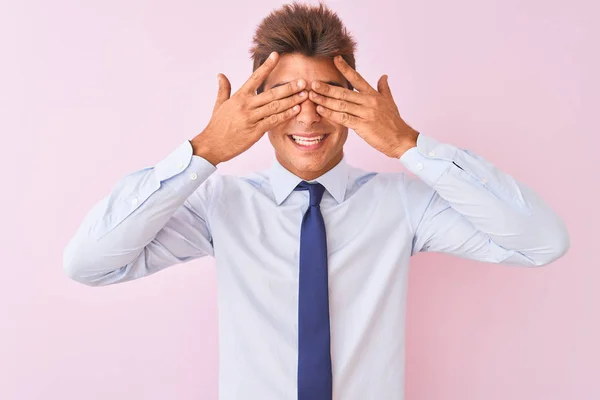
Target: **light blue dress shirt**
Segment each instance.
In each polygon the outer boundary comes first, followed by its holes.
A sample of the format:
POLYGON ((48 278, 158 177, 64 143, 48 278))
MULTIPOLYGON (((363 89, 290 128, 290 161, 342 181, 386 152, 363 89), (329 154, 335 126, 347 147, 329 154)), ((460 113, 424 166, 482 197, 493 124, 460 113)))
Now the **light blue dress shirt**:
MULTIPOLYGON (((301 220, 308 206, 308 191, 293 191, 301 180, 274 160, 270 169, 240 177, 215 173, 217 168, 201 157, 193 155, 190 141, 186 141, 155 166, 136 171, 120 179, 109 194, 91 209, 64 251, 64 270, 70 278, 90 286, 108 285, 140 278, 171 266, 209 255, 215 258, 218 287, 219 359, 219 399, 224 400, 292 400, 296 397, 298 268, 301 220)), ((404 394, 405 318, 409 257, 418 252, 442 252, 484 262, 527 267, 544 266, 562 256, 569 247, 569 237, 563 222, 534 191, 474 153, 420 134, 416 145, 398 159, 413 174, 369 172, 349 165, 346 158, 316 180, 327 188, 320 205, 326 225, 330 290, 331 342, 334 400, 402 399, 404 394)))

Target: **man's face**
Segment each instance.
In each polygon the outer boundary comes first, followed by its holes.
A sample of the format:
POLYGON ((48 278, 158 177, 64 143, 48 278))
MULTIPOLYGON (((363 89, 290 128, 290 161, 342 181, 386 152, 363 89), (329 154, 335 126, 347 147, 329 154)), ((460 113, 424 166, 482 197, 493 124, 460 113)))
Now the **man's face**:
MULTIPOLYGON (((343 156, 343 146, 348 136, 348 128, 326 119, 317 113, 315 105, 308 96, 306 100, 300 104, 300 111, 292 118, 274 128, 268 132, 269 139, 275 150, 276 157, 280 164, 293 173, 305 180, 312 180, 325 173, 339 163, 343 156), (305 135, 326 135, 320 142, 298 142, 293 139, 292 134, 305 135)), ((281 56, 277 65, 267 78, 264 85, 265 91, 282 84, 292 81, 304 79, 306 83, 305 89, 310 92, 313 81, 317 80, 348 88, 346 80, 330 58, 312 58, 297 54, 286 54, 281 56)))

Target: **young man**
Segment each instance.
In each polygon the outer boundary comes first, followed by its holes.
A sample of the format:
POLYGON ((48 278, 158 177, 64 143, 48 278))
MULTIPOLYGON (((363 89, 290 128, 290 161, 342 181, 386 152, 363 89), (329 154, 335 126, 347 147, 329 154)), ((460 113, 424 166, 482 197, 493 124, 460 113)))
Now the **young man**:
POLYGON ((404 331, 407 278, 410 257, 418 251, 443 252, 484 262, 529 267, 545 265, 561 257, 569 247, 569 236, 562 221, 535 192, 474 153, 434 139, 409 127, 401 117, 384 75, 374 89, 354 70, 354 43, 336 15, 322 6, 293 5, 275 11, 259 25, 254 41, 254 73, 232 97, 229 80, 220 73, 218 95, 211 120, 201 134, 185 142, 155 166, 124 176, 105 199, 94 206, 65 250, 64 269, 72 279, 93 286, 113 284, 147 276, 175 264, 210 255, 216 259, 218 273, 220 352, 219 399, 292 400, 331 400, 402 399, 404 391, 404 331), (349 128, 386 156, 394 158, 415 174, 366 172, 347 164, 343 151, 349 128), (248 149, 267 132, 276 156, 271 168, 242 177, 214 174, 218 166, 248 149))

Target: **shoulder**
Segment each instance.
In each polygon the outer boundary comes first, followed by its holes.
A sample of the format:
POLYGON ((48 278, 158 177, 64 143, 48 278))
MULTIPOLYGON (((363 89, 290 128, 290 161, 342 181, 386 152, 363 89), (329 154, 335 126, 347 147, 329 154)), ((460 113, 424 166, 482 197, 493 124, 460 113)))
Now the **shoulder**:
POLYGON ((406 178, 404 172, 388 171, 371 171, 358 167, 352 165, 348 165, 348 183, 347 187, 349 192, 352 193, 361 190, 371 190, 375 194, 384 194, 397 193, 402 187, 406 178))
POLYGON ((214 199, 234 196, 238 194, 256 189, 263 192, 268 184, 268 179, 265 171, 257 171, 239 175, 215 172, 196 190, 195 195, 214 199))

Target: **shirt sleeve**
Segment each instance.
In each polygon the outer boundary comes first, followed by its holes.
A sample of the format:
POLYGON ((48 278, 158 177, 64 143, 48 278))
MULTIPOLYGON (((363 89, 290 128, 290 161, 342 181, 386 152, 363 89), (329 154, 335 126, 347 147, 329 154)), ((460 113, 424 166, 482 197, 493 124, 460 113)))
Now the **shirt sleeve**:
POLYGON ((398 160, 417 177, 402 174, 407 211, 413 233, 412 254, 419 252, 441 252, 479 261, 519 266, 541 266, 551 263, 566 253, 570 245, 569 235, 564 223, 536 192, 471 151, 440 142, 429 136, 419 134, 416 146, 405 152, 398 160))
POLYGON ((208 255, 214 256, 208 217, 210 210, 210 200, 218 181, 211 176, 217 168, 202 157, 194 155, 191 143, 187 140, 164 159, 152 167, 145 168, 129 174, 120 179, 107 196, 93 206, 66 247, 63 254, 63 267, 67 275, 74 280, 90 286, 102 286, 137 279, 157 272, 172 265, 208 255))

